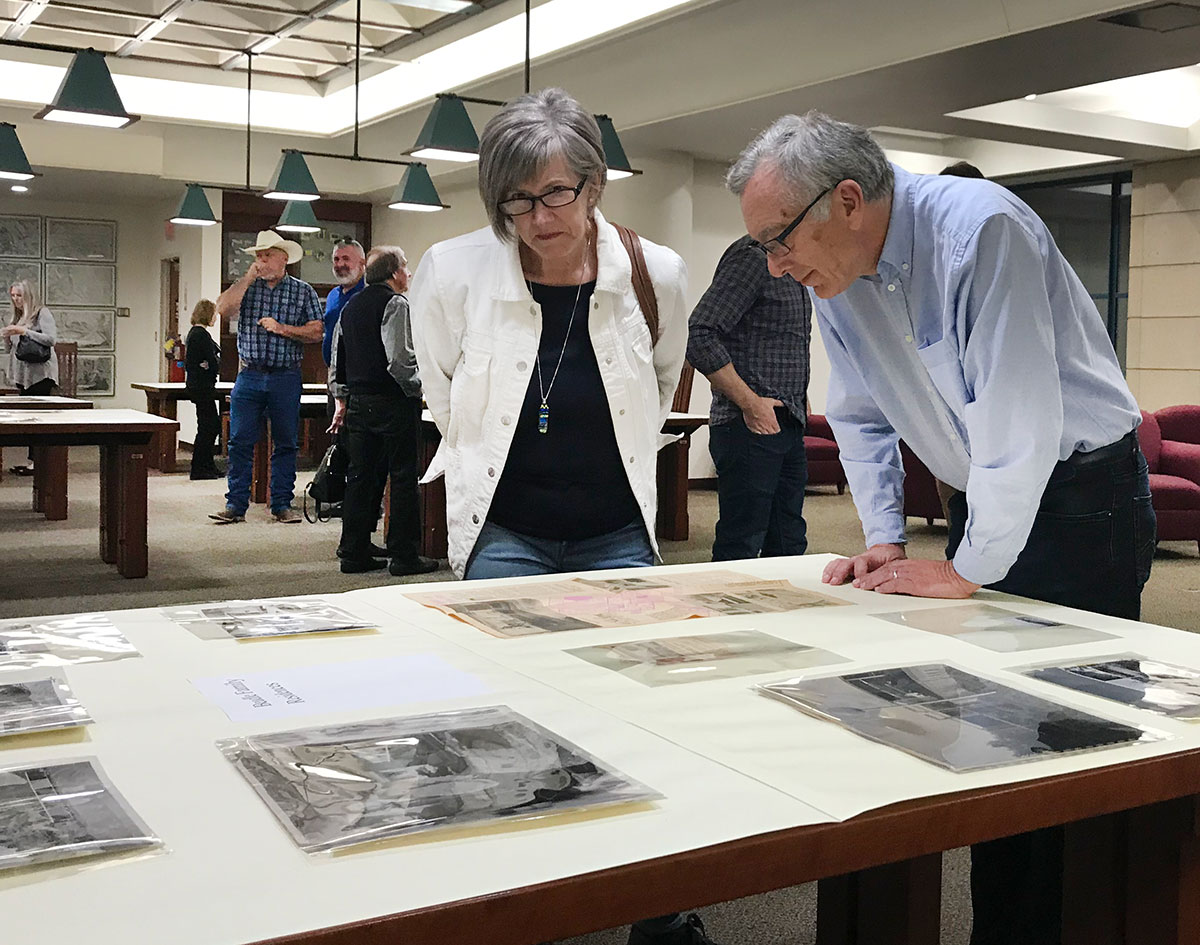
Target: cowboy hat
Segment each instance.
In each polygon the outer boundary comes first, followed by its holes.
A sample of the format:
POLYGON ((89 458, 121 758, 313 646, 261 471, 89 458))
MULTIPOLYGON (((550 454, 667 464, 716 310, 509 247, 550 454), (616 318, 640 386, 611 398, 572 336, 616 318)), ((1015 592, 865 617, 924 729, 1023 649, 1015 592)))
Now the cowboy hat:
POLYGON ((286 251, 288 264, 293 264, 300 260, 303 255, 303 249, 299 243, 285 239, 273 230, 258 231, 255 244, 244 248, 243 252, 253 256, 260 251, 275 248, 286 251))

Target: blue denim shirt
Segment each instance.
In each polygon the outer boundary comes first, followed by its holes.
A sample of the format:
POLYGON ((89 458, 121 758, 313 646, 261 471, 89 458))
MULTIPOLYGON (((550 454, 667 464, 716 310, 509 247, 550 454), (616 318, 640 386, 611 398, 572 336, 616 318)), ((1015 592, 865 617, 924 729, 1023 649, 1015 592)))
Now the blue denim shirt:
POLYGON ((896 167, 889 228, 875 275, 858 278, 845 292, 829 300, 814 299, 814 309, 832 366, 827 409, 868 544, 904 541, 903 476, 897 440, 902 437, 938 478, 967 493, 969 513, 965 537, 953 561, 958 574, 975 583, 988 584, 1004 577, 1027 541, 1042 493, 1056 461, 1113 443, 1137 427, 1140 417, 1095 304, 1038 216, 1006 189, 987 181, 912 174, 896 167))

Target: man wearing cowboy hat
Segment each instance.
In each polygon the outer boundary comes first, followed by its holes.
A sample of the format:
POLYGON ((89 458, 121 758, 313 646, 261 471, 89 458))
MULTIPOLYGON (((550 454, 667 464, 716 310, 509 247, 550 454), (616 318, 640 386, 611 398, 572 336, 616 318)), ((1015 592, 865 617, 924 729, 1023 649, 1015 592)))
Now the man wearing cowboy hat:
POLYGON ((218 297, 217 308, 222 317, 229 317, 236 325, 239 370, 230 399, 230 435, 226 508, 210 517, 222 525, 244 521, 249 502, 254 447, 264 415, 268 418, 274 446, 271 458, 270 502, 273 518, 280 523, 297 523, 302 520, 291 504, 294 495, 299 409, 302 387, 300 365, 304 344, 321 342, 323 335, 322 313, 317 294, 310 285, 287 274, 286 265, 298 262, 304 253, 300 245, 269 230, 259 232, 255 244, 243 251, 256 257, 243 276, 218 297))

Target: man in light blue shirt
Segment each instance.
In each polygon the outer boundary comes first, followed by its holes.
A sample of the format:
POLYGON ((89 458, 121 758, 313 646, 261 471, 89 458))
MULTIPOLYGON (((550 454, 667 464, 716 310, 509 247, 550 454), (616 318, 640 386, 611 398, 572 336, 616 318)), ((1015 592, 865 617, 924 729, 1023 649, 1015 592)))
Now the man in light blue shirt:
MULTIPOLYGON (((961 599, 986 586, 1038 599, 1136 619, 1154 548, 1154 524, 1145 465, 1134 432, 1141 418, 1094 303, 1040 219, 1010 192, 985 180, 915 175, 891 166, 867 130, 812 113, 781 118, 750 145, 728 173, 729 188, 739 196, 748 232, 765 250, 772 275, 788 274, 808 287, 832 369, 826 410, 866 536, 866 552, 828 565, 823 580, 888 593, 961 599), (914 560, 905 556, 901 437, 938 478, 961 492, 951 499, 948 561, 914 560)), ((1040 945, 1057 941, 1055 863, 1061 859, 1061 834, 1046 841, 1041 833, 975 847, 974 889, 989 888, 992 902, 977 900, 973 945, 1040 945)))

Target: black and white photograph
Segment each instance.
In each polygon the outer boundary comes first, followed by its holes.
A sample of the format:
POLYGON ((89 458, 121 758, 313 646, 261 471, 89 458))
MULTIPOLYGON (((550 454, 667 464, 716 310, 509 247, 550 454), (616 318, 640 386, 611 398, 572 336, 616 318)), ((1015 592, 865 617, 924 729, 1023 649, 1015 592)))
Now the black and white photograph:
POLYGON ((98 762, 92 758, 0 770, 0 872, 39 863, 158 847, 162 842, 153 835, 109 782, 98 762))
POLYGON ((75 696, 65 680, 49 676, 20 681, 0 682, 0 736, 6 736, 75 727, 92 723, 92 718, 75 696))
POLYGON ((536 598, 517 598, 492 600, 458 604, 454 610, 470 622, 481 625, 491 632, 506 637, 594 628, 602 625, 579 616, 557 612, 536 598))
POLYGON ((726 679, 841 663, 848 661, 834 652, 794 643, 759 631, 747 630, 703 635, 651 639, 570 649, 567 653, 650 687, 726 679))
POLYGON ((1185 721, 1200 721, 1200 671, 1135 655, 1122 655, 1099 660, 1073 661, 1067 663, 1020 668, 1014 670, 1032 678, 1164 716, 1185 721))
POLYGON ((137 650, 120 632, 105 614, 80 614, 66 617, 0 621, 0 671, 26 670, 82 663, 102 662, 140 656, 137 650))
POLYGON ((918 630, 949 636, 969 644, 997 652, 1013 652, 1095 642, 1114 639, 1113 635, 1088 628, 1063 623, 1051 619, 1029 615, 988 604, 971 603, 957 606, 921 609, 873 615, 880 619, 918 630))
POLYGON ((44 295, 48 306, 111 307, 116 305, 116 269, 115 265, 48 261, 45 265, 44 295))
POLYGON ((898 749, 943 768, 957 772, 979 770, 1052 756, 1161 740, 1168 736, 1098 716, 1010 687, 953 666, 941 663, 893 667, 845 675, 799 679, 760 686, 759 691, 805 712, 832 721, 869 740, 898 749))
POLYGON ((54 312, 57 330, 57 341, 62 342, 76 342, 80 351, 112 352, 115 347, 115 334, 116 330, 115 309, 77 309, 57 308, 54 312))
POLYGON ((164 616, 204 639, 243 639, 315 633, 373 629, 374 625, 320 599, 277 599, 257 601, 232 601, 166 608, 161 609, 164 616))
POLYGON ((41 258, 41 218, 37 216, 9 215, 0 215, 0 256, 36 259, 41 258))
POLYGON ((77 359, 77 393, 82 396, 111 396, 115 394, 115 356, 111 354, 80 354, 77 359))
POLYGON ((116 222, 112 221, 46 218, 46 258, 52 260, 72 260, 94 262, 116 262, 116 222))
POLYGON ((768 613, 782 613, 814 607, 835 606, 845 603, 829 596, 801 589, 786 581, 760 581, 732 586, 727 589, 688 594, 683 597, 683 601, 693 603, 706 610, 713 616, 750 615, 768 613))
POLYGON ((315 853, 439 827, 543 815, 560 810, 649 800, 661 796, 506 706, 490 706, 423 715, 238 738, 217 743, 219 747, 261 797, 303 851, 315 853))

